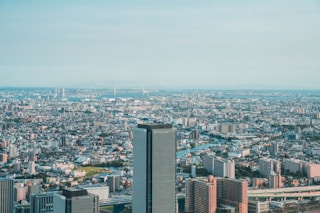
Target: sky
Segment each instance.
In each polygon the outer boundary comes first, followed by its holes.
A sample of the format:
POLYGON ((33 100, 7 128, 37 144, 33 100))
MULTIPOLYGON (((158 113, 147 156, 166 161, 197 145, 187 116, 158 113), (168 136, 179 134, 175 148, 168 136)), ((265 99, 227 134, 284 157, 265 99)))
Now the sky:
POLYGON ((270 0, 266 1, 240 0, 163 0, 159 1, 141 0, 57 0, 53 1, 33 0, 0 0, 0 87, 44 87, 129 88, 150 88, 247 89, 320 89, 320 0, 270 0))

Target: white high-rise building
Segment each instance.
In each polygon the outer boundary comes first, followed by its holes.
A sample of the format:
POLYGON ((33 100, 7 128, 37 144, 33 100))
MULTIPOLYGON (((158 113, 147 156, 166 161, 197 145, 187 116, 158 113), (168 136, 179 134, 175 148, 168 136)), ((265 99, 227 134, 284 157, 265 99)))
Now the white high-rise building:
POLYGON ((33 161, 29 161, 28 167, 28 171, 30 175, 32 175, 36 174, 35 166, 35 162, 33 161))
POLYGON ((133 151, 134 159, 133 172, 134 170, 133 179, 133 213, 175 213, 176 211, 175 185, 176 173, 176 131, 171 125, 163 124, 139 124, 138 128, 134 129, 133 151))
POLYGON ((222 177, 235 178, 235 164, 233 160, 229 160, 217 157, 215 157, 214 162, 214 175, 218 177, 222 177))
POLYGON ((12 144, 10 144, 9 147, 9 157, 12 158, 19 156, 18 155, 18 151, 16 145, 12 144))

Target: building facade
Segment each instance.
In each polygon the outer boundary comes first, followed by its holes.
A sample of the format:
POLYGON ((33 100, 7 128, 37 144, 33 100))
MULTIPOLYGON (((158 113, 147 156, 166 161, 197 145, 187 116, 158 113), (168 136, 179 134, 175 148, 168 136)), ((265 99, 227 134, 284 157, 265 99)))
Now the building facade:
POLYGON ((241 213, 247 213, 248 211, 248 182, 244 180, 233 179, 229 178, 217 178, 217 199, 218 205, 227 205, 232 206, 236 208, 236 212, 241 213))
POLYGON ((261 158, 259 161, 259 171, 261 175, 268 176, 273 173, 280 174, 281 174, 281 164, 279 160, 272 159, 268 158, 261 158))
POLYGON ((47 192, 49 193, 36 194, 32 194, 30 197, 30 211, 33 213, 53 213, 53 199, 54 193, 52 192, 47 192))
POLYGON ((186 186, 186 193, 185 212, 188 213, 216 213, 217 211, 217 187, 216 180, 213 176, 209 176, 209 178, 207 179, 194 179, 187 181, 186 186))
POLYGON ((173 126, 166 124, 139 124, 138 128, 134 129, 134 137, 133 142, 134 146, 133 155, 134 160, 133 169, 134 173, 133 186, 133 213, 161 213, 166 212, 171 213, 176 212, 175 193, 176 165, 176 130, 171 127, 173 126))
POLYGON ((95 195, 89 194, 86 190, 80 189, 70 189, 66 190, 63 190, 62 194, 55 193, 53 197, 53 213, 99 213, 99 197, 95 195))
POLYGON ((215 157, 214 162, 214 172, 213 174, 218 177, 222 177, 235 178, 235 164, 233 160, 229 160, 217 157, 215 157))
POLYGON ((14 198, 14 181, 9 179, 0 179, 0 212, 3 213, 11 213, 13 212, 14 198))

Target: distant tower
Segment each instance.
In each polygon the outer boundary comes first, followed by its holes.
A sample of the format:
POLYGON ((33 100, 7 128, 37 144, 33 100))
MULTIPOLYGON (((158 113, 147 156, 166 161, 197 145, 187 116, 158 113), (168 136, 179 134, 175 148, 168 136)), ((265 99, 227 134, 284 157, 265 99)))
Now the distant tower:
POLYGON ((113 92, 115 98, 116 96, 116 87, 114 87, 113 92))
POLYGON ((62 98, 66 97, 65 96, 65 90, 66 89, 62 88, 62 98))
POLYGON ((142 95, 144 96, 145 95, 145 91, 143 86, 142 91, 142 95))
POLYGON ((9 179, 0 179, 0 212, 3 213, 11 213, 13 212, 14 194, 14 181, 9 179))
POLYGON ((176 130, 169 124, 138 124, 138 128, 134 129, 134 136, 133 143, 134 147, 133 154, 134 161, 133 168, 134 166, 133 197, 132 204, 133 213, 172 213, 176 212, 175 184, 176 176, 176 130))

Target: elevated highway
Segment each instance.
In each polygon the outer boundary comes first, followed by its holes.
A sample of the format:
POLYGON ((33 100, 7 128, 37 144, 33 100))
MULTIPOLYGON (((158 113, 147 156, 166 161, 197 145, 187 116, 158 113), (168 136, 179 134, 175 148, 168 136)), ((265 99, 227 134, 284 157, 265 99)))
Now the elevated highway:
POLYGON ((248 198, 264 198, 268 199, 277 198, 285 198, 283 199, 290 198, 305 198, 316 197, 320 197, 320 186, 307 186, 303 187, 293 187, 285 188, 273 189, 253 190, 255 189, 248 190, 248 198))
POLYGON ((124 196, 114 196, 107 200, 104 200, 100 202, 100 206, 105 206, 118 205, 122 205, 131 204, 132 202, 132 196, 128 196, 122 195, 124 196))

